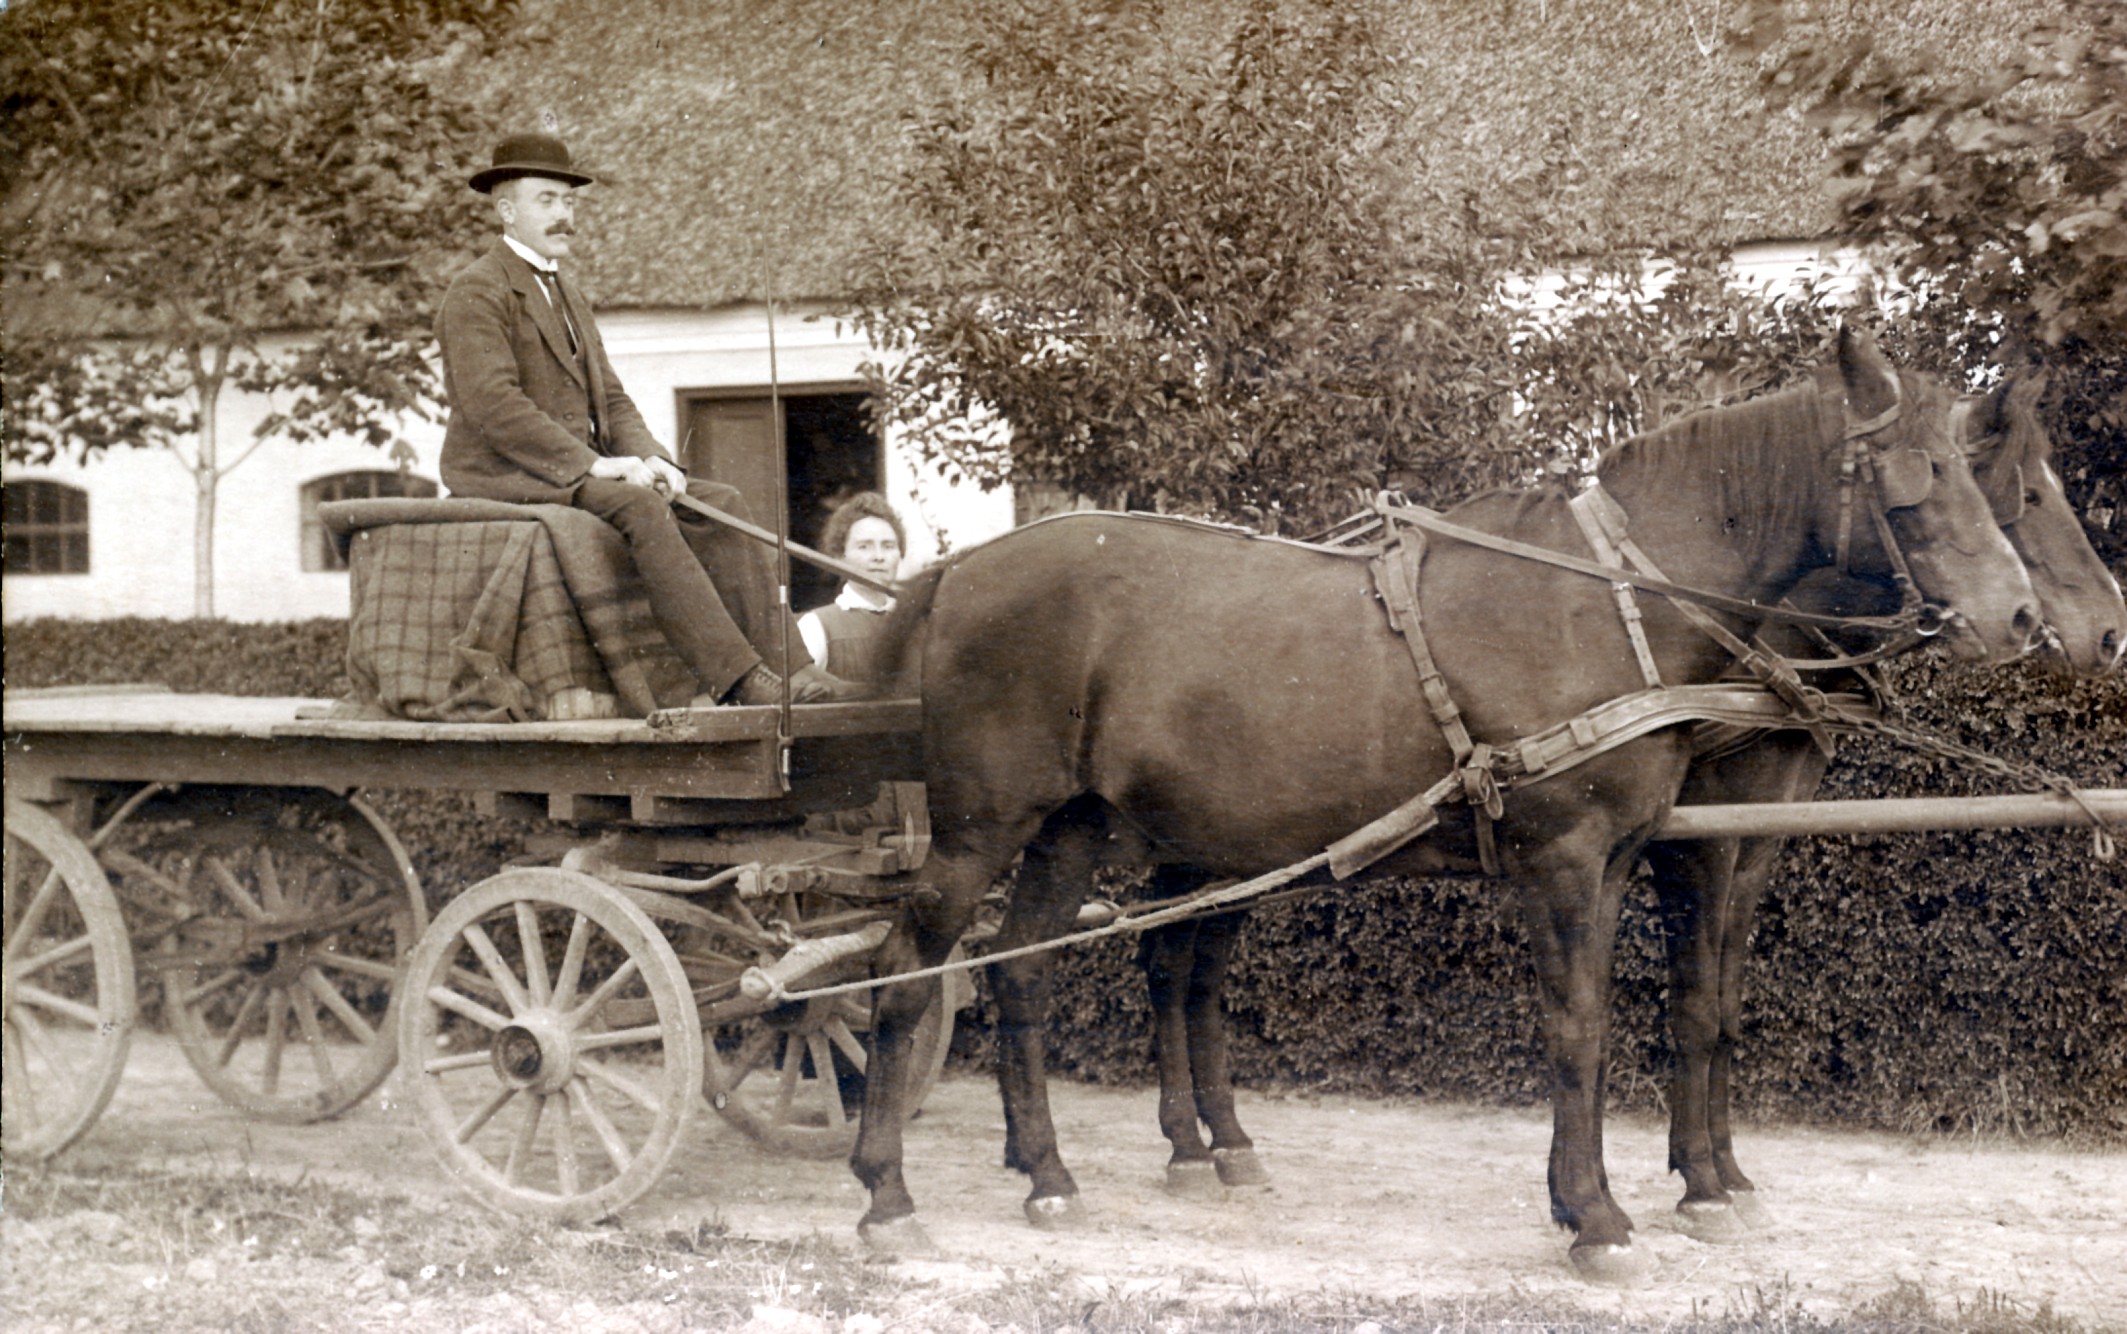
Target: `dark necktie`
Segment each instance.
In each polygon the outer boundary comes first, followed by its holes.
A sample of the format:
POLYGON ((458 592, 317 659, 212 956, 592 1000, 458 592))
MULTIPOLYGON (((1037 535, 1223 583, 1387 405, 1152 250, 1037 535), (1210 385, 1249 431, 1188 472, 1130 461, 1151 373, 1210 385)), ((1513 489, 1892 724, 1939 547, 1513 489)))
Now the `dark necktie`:
POLYGON ((579 342, 574 322, 558 282, 558 274, 545 270, 534 270, 551 305, 562 317, 572 355, 580 355, 579 342))

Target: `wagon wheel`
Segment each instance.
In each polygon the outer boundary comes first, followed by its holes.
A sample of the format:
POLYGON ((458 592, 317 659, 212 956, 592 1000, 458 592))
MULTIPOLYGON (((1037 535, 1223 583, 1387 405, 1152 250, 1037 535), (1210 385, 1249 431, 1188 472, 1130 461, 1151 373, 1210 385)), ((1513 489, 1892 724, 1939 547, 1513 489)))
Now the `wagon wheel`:
MULTIPOLYGON (((760 1013, 716 1023, 719 1005, 706 1006, 708 1050, 706 1093, 712 1107, 757 1144, 774 1152, 819 1160, 846 1157, 855 1147, 867 1063, 872 989, 788 1003, 760 1013)), ((963 972, 944 976, 942 998, 925 1012, 914 1038, 909 1109, 919 1109, 938 1079, 947 1056, 957 1011, 972 1000, 972 988, 963 972)), ((729 990, 749 945, 759 945, 742 937, 710 942, 697 930, 684 940, 707 947, 705 954, 686 958, 693 976, 710 979, 707 997, 729 990)), ((821 894, 783 894, 774 912, 755 915, 778 920, 798 937, 812 935, 836 919, 852 917, 845 905, 821 894)), ((865 961, 855 960, 806 979, 802 985, 814 988, 864 977, 865 961)))
POLYGON ((336 1116, 380 1085, 397 1058, 390 1012, 400 962, 426 922, 425 900, 407 854, 382 820, 361 800, 316 789, 143 789, 98 838, 97 851, 131 917, 144 964, 160 974, 164 1014, 193 1069, 223 1100, 261 1118, 298 1124, 336 1116))
POLYGON ((0 1146, 11 1161, 49 1159, 86 1132, 107 1105, 122 1073, 136 1012, 132 949, 111 888, 86 847, 50 813, 13 799, 5 801, 5 859, 4 1002, 0 1002, 0 1146))
POLYGON ((583 1223, 609 1215, 644 1194, 663 1172, 691 1115, 702 1077, 702 1042, 694 1005, 677 957, 649 918, 615 889, 576 871, 542 868, 506 871, 475 886, 446 907, 410 955, 398 1034, 409 1059, 403 1085, 444 1165, 483 1202, 504 1212, 583 1223))

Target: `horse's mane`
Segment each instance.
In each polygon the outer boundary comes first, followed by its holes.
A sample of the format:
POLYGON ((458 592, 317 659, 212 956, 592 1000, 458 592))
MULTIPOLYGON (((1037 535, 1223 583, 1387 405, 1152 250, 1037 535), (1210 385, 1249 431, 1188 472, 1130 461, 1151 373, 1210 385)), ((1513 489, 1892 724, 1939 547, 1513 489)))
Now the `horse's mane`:
POLYGON ((1599 457, 1595 475, 1612 486, 1644 478, 1665 493, 1680 493, 1698 485, 1700 510, 1737 521, 1736 539, 1750 544, 1761 531, 1792 531, 1804 518, 1820 463, 1818 447, 1837 433, 1828 413, 1830 401, 1807 381, 1797 386, 1737 404, 1700 409, 1614 445, 1599 457))

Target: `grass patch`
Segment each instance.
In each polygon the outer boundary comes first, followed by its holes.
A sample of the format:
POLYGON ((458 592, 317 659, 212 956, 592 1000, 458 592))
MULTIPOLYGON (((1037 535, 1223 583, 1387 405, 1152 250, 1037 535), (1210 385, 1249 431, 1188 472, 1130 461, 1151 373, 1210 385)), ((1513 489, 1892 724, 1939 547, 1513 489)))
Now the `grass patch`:
POLYGON ((1587 1312, 1564 1300, 1509 1291, 1470 1298, 1384 1302, 1346 1291, 1274 1296, 1246 1291, 1197 1295, 1096 1281, 1052 1269, 1008 1273, 989 1285, 956 1288, 865 1259, 823 1239, 771 1243, 731 1235, 716 1217, 659 1235, 610 1227, 566 1228, 491 1214, 475 1206, 236 1175, 140 1172, 78 1173, 59 1168, 8 1172, 0 1189, 0 1323, 11 1331, 184 1332, 569 1329, 660 1334, 746 1329, 752 1334, 887 1334, 891 1331, 1047 1334, 1610 1334, 1651 1330, 1696 1334, 2084 1334, 2080 1324, 1999 1296, 1945 1306, 1908 1284, 1837 1320, 1809 1314, 1787 1289, 1756 1290, 1738 1308, 1657 1325, 1587 1312))

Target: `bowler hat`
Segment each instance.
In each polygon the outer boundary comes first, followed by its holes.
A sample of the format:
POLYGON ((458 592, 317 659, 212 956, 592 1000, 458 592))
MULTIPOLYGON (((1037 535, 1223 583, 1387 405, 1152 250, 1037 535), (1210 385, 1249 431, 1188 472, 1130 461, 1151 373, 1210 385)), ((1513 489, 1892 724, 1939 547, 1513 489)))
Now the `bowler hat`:
POLYGON ((573 167, 567 147, 558 137, 532 131, 507 137, 494 149, 491 166, 474 173, 469 179, 470 188, 482 193, 489 193, 494 186, 507 180, 525 176, 552 178, 576 187, 592 183, 595 178, 573 167))

